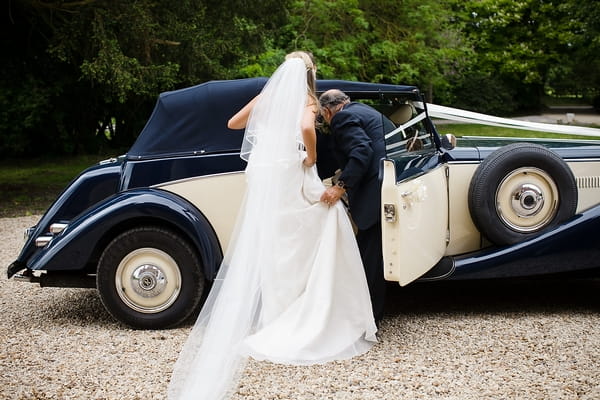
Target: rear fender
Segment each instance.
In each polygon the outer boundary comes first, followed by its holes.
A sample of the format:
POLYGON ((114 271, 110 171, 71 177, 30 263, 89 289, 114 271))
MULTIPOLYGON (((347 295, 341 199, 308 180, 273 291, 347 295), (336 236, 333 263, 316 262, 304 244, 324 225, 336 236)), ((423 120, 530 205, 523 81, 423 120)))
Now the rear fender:
POLYGON ((84 171, 68 185, 44 214, 35 226, 28 229, 25 243, 18 258, 9 269, 9 276, 31 264, 31 259, 36 257, 41 250, 35 243, 37 236, 48 236, 50 227, 54 223, 65 223, 74 219, 90 207, 94 207, 101 202, 118 192, 119 182, 121 174, 121 161, 111 161, 93 166, 84 171))
POLYGON ((564 223, 549 231, 522 242, 508 246, 493 246, 476 252, 454 257, 454 264, 455 272, 449 279, 480 279, 540 275, 590 269, 600 269, 600 237, 597 233, 600 228, 600 205, 576 215, 564 223))
POLYGON ((209 280, 215 275, 222 259, 222 251, 211 224, 197 208, 185 199, 172 193, 158 189, 140 188, 116 194, 72 220, 64 231, 52 239, 45 248, 29 261, 27 267, 32 270, 63 271, 83 270, 103 249, 113 238, 124 230, 143 224, 155 224, 171 227, 186 236, 197 250, 203 265, 205 275, 209 280))

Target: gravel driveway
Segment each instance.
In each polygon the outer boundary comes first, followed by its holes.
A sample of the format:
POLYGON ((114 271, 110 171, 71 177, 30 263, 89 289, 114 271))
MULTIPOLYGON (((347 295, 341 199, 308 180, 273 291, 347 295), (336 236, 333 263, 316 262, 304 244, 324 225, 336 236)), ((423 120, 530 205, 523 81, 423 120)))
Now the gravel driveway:
MULTIPOLYGON (((600 280, 548 281, 488 282, 416 285, 401 291, 394 286, 388 299, 388 312, 379 332, 380 342, 368 353, 352 360, 311 367, 296 367, 250 362, 234 399, 315 399, 394 399, 600 399, 600 280)), ((190 323, 177 329, 157 331, 135 331, 118 324, 106 313, 95 290, 48 288, 6 279, 5 267, 16 258, 20 249, 23 228, 36 224, 37 217, 0 219, 0 266, 0 399, 163 399, 172 367, 191 327, 190 323)))

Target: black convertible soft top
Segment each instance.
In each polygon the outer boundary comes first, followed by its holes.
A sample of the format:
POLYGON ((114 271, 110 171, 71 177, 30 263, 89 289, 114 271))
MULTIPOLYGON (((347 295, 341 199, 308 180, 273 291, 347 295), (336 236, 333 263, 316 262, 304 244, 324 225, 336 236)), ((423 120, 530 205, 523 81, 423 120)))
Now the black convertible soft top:
MULTIPOLYGON (((143 130, 127 154, 128 159, 142 159, 168 155, 238 151, 243 137, 243 130, 232 131, 226 127, 227 120, 251 99, 258 94, 266 82, 268 78, 250 78, 245 79, 222 81, 211 81, 188 88, 162 93, 159 97, 152 114, 143 130)), ((318 93, 333 88, 337 88, 347 93, 350 97, 357 96, 361 98, 375 98, 384 93, 417 93, 417 87, 409 86, 369 83, 334 80, 321 80, 317 82, 318 93)))

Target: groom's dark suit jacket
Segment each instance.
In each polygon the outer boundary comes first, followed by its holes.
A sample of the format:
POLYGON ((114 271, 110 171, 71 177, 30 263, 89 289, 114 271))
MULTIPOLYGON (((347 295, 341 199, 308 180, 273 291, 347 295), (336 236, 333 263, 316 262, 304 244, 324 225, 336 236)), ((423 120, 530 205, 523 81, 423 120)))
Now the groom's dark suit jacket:
POLYGON ((340 178, 347 186, 347 190, 350 206, 350 212, 355 223, 360 230, 365 230, 380 221, 380 205, 381 201, 380 184, 378 177, 380 160, 385 157, 384 129, 390 127, 384 124, 389 121, 376 110, 361 103, 349 103, 336 113, 330 122, 330 126, 333 137, 333 150, 338 163, 342 171, 340 178))

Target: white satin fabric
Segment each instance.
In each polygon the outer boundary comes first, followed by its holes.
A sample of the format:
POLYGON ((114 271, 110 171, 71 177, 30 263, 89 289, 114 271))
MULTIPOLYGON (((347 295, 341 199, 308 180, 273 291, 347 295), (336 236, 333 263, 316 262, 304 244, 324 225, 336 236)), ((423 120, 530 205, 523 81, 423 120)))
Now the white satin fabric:
POLYGON ((305 153, 299 149, 301 116, 307 101, 306 70, 301 60, 293 59, 285 62, 273 76, 263 91, 247 127, 252 127, 246 174, 247 190, 232 240, 209 296, 175 366, 168 392, 169 399, 226 399, 234 392, 247 357, 279 363, 305 365, 350 358, 367 351, 377 339, 366 280, 351 224, 341 202, 330 208, 318 200, 325 189, 314 167, 308 169, 301 164, 305 153), (279 116, 269 115, 282 92, 286 97, 298 96, 282 108, 275 107, 279 116), (260 121, 251 121, 261 114, 260 121))

